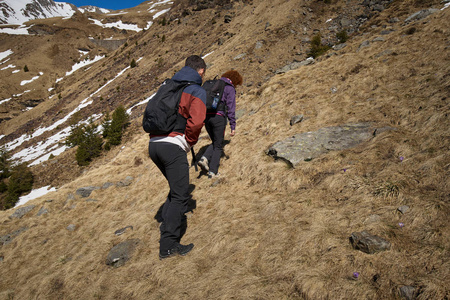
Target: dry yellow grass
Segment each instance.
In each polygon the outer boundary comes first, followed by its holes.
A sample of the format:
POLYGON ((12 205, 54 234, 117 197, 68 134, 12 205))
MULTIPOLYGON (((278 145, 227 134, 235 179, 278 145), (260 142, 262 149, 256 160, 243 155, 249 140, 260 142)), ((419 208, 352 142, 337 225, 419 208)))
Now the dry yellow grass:
MULTIPOLYGON (((195 243, 195 249, 186 256, 162 261, 158 259, 159 227, 154 217, 168 190, 167 183, 148 157, 147 150, 148 139, 139 127, 140 119, 135 119, 123 148, 109 153, 78 178, 61 186, 59 191, 29 202, 38 206, 33 212, 19 220, 9 220, 12 211, 0 212, 0 236, 23 227, 29 228, 1 249, 0 299, 352 299, 396 299, 401 285, 412 285, 418 289, 420 299, 445 299, 450 296, 449 225, 449 77, 449 8, 413 25, 418 31, 412 35, 404 34, 408 26, 395 25, 395 31, 385 37, 383 42, 372 42, 369 47, 357 50, 361 43, 379 36, 374 28, 370 34, 354 37, 338 55, 320 59, 316 64, 273 77, 259 88, 241 88, 246 92, 238 98, 238 109, 245 109, 245 115, 238 120, 237 134, 226 147, 220 170, 223 176, 217 182, 198 175, 192 167, 190 174, 196 208, 188 217, 188 229, 183 241, 195 243), (325 127, 363 121, 375 123, 378 127, 391 126, 398 130, 383 133, 352 149, 329 153, 293 169, 263 153, 273 143, 300 132, 312 131, 325 127), (367 230, 389 240, 393 247, 388 251, 370 255, 352 249, 348 239, 351 232, 367 230), (110 248, 122 241, 135 238, 142 240, 131 259, 124 267, 112 268, 104 264, 110 248), (99 202, 87 202, 81 199, 67 201, 68 195, 80 187, 120 181, 127 176, 135 177, 131 186, 94 191, 90 197, 99 202), (302 123, 289 126, 290 117, 301 112, 306 117, 302 123), (116 237, 113 231, 131 224, 134 229, 116 237), (35 216, 39 207, 46 207, 50 213, 40 217, 35 216), (398 207, 406 204, 411 208, 403 215, 396 211, 398 207), (69 224, 77 225, 74 232, 65 229, 69 224), (386 50, 393 50, 391 55, 376 56, 386 50), (357 281, 352 278, 353 271, 361 273, 357 281)), ((228 61, 217 52, 208 57, 213 64, 211 74, 218 72, 228 61)), ((200 152, 209 142, 204 130, 196 149, 200 152)))

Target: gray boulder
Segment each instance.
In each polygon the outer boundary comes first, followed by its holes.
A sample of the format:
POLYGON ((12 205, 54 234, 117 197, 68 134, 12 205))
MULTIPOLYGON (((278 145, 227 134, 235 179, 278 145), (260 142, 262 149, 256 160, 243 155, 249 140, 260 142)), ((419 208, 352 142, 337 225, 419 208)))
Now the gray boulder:
POLYGON ((354 249, 359 250, 366 253, 371 254, 382 251, 389 250, 391 246, 390 242, 378 236, 369 234, 366 230, 361 232, 356 232, 352 233, 349 239, 354 249))
POLYGON ((35 205, 28 205, 30 206, 21 207, 16 210, 11 216, 8 217, 11 219, 16 218, 20 219, 21 218, 26 214, 31 211, 35 208, 35 205))
POLYGON ((434 13, 438 12, 440 10, 438 9, 429 8, 429 9, 422 10, 413 14, 407 18, 404 22, 407 23, 420 20, 425 18, 434 13))
POLYGON ((415 287, 411 286, 402 286, 400 289, 400 294, 401 298, 405 299, 410 300, 416 299, 416 291, 415 287))
POLYGON ((28 229, 27 227, 23 227, 11 233, 7 234, 3 236, 0 236, 0 247, 3 246, 4 246, 12 242, 12 240, 20 234, 28 229))
POLYGON ((295 167, 302 162, 311 160, 330 151, 348 149, 368 140, 374 136, 376 132, 380 132, 393 128, 384 128, 376 129, 369 123, 358 123, 356 124, 350 124, 339 126, 322 128, 314 132, 308 132, 297 134, 282 141, 277 142, 267 149, 265 153, 277 159, 283 159, 293 167, 295 167))
POLYGON ((124 265, 131 257, 140 241, 139 239, 131 239, 133 240, 128 240, 121 243, 113 247, 110 251, 108 255, 106 260, 106 264, 115 267, 119 267, 124 265))
POLYGON ((76 194, 84 198, 85 198, 89 197, 92 192, 93 191, 101 188, 93 186, 87 186, 89 187, 84 187, 77 189, 76 194))

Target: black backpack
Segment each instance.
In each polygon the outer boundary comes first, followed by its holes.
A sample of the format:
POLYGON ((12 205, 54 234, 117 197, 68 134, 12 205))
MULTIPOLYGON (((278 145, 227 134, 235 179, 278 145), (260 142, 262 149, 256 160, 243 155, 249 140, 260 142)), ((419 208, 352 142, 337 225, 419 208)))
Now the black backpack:
POLYGON ((214 79, 212 80, 208 80, 204 82, 202 86, 205 90, 207 94, 206 105, 207 113, 213 113, 219 111, 226 111, 226 104, 222 101, 221 101, 225 86, 229 84, 222 80, 218 79, 214 79))
POLYGON ((175 127, 179 127, 177 122, 184 122, 184 128, 186 121, 182 116, 178 114, 178 108, 184 88, 192 84, 197 84, 193 82, 184 81, 180 82, 170 79, 166 79, 159 88, 155 95, 148 101, 143 118, 143 129, 152 135, 166 135, 174 131, 175 127))

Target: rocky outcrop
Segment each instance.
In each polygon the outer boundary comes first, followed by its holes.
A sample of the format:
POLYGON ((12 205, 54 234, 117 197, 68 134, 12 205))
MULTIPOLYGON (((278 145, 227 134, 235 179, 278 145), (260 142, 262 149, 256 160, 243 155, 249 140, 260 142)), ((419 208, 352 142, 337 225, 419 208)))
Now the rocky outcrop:
POLYGON ((309 161, 321 155, 334 150, 342 150, 354 147, 363 142, 368 140, 378 133, 387 130, 391 130, 394 128, 382 128, 376 129, 371 123, 360 123, 356 124, 349 124, 340 126, 328 127, 320 129, 314 132, 307 132, 298 134, 276 143, 265 152, 276 159, 282 159, 289 163, 291 166, 295 167, 303 161, 309 161))

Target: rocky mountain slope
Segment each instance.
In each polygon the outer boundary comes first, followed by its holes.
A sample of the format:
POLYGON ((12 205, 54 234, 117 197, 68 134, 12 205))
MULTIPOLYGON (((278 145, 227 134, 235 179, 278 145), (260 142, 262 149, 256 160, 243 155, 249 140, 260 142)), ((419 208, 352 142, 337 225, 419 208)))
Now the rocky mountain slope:
MULTIPOLYGON (((121 15, 97 19, 103 23, 137 24, 144 31, 124 32, 95 25, 92 14, 77 14, 68 20, 46 20, 35 23, 48 33, 34 36, 2 35, 1 53, 12 51, 0 67, 26 65, 34 72, 2 73, 1 97, 13 99, 0 104, 4 118, 0 124, 1 142, 13 148, 16 155, 60 135, 68 125, 68 116, 78 111, 83 119, 104 114, 121 104, 129 110, 132 120, 123 145, 107 152, 87 168, 77 167, 72 148, 32 166, 37 187, 49 185, 58 189, 17 209, 0 212, 0 298, 77 299, 81 298, 116 299, 231 299, 320 299, 335 298, 398 299, 444 299, 450 296, 449 230, 449 138, 449 9, 438 1, 347 1, 250 1, 181 1, 153 3, 149 1, 121 15), (189 228, 184 240, 196 244, 189 256, 158 261, 158 221, 154 218, 167 193, 168 185, 146 155, 148 138, 140 127, 143 104, 164 78, 169 77, 181 67, 185 57, 196 52, 206 57, 209 79, 233 67, 244 75, 244 86, 238 88, 238 135, 227 138, 220 179, 211 181, 191 169, 192 210, 188 215, 189 228), (290 165, 267 155, 269 147, 302 133, 313 136, 329 127, 345 127, 349 124, 371 124, 371 136, 347 149, 333 151, 330 143, 322 155, 290 165), (300 63, 307 59, 311 40, 317 33, 334 48, 307 65, 300 63), (364 242, 351 244, 364 230, 383 239, 390 247, 378 252, 364 251, 364 242), (89 42, 93 29, 98 40, 106 40, 110 33, 128 41, 113 51, 89 42), (98 56, 104 57, 63 77, 72 69, 80 49, 89 49, 89 61, 98 56), (43 68, 51 64, 59 72, 46 80, 43 68), (52 60, 47 53, 56 43, 62 58, 52 60), (340 45, 335 35, 345 29, 351 38, 340 45), (39 99, 33 110, 21 111, 27 100, 39 99), (303 121, 290 125, 291 117, 302 114, 303 121), (44 74, 22 87, 19 83, 39 75, 44 74), (129 68, 132 58, 138 62, 137 68, 129 68), (165 10, 165 19, 152 17, 165 10), (72 60, 66 60, 66 52, 72 53, 72 60)), ((201 154, 209 142, 205 131, 195 149, 201 154)))

